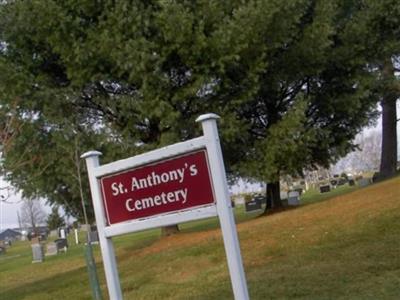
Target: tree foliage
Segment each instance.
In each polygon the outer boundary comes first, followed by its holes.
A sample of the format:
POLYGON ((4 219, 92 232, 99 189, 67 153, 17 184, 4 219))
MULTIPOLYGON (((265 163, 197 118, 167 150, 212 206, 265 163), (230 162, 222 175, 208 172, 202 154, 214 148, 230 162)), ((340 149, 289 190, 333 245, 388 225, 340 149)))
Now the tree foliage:
POLYGON ((52 209, 51 213, 48 216, 46 220, 47 225, 49 229, 50 230, 54 230, 63 226, 65 226, 65 222, 63 218, 60 215, 58 210, 60 209, 56 206, 53 206, 52 209))
POLYGON ((239 175, 275 183, 282 174, 300 174, 303 169, 319 165, 326 166, 356 147, 352 142, 355 135, 376 116, 375 106, 377 98, 373 91, 374 77, 367 67, 368 59, 367 52, 370 35, 368 25, 360 16, 370 8, 357 1, 294 0, 289 2, 265 0, 243 1, 53 1, 11 1, 0 7, 0 38, 3 42, 0 58, 1 113, 8 118, 16 118, 11 134, 13 138, 4 156, 4 167, 8 179, 27 194, 45 196, 53 203, 64 205, 71 214, 80 215, 76 178, 76 154, 95 147, 104 153, 104 161, 135 154, 201 134, 194 121, 199 114, 212 111, 221 115, 221 137, 228 170, 232 176, 239 175), (22 168, 15 167, 20 160, 27 164, 22 168))
POLYGON ((382 109, 382 144, 380 174, 380 178, 386 178, 394 175, 397 167, 397 121, 396 103, 400 98, 400 79, 399 81, 400 63, 400 2, 393 0, 384 0, 380 1, 368 0, 365 5, 369 8, 361 14, 360 18, 368 27, 368 40, 367 53, 370 69, 375 76, 375 92, 380 102, 382 109))

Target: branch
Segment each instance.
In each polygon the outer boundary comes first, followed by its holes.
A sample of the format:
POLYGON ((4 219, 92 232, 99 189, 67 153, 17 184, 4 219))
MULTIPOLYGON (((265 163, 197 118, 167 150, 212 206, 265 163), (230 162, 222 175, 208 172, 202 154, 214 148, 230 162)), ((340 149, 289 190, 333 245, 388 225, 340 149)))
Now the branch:
POLYGON ((5 186, 7 187, 2 187, 1 186, 0 191, 6 191, 6 194, 0 195, 0 203, 10 204, 14 204, 19 203, 23 200, 22 199, 13 201, 11 201, 8 199, 12 196, 11 190, 14 188, 10 186, 5 186))

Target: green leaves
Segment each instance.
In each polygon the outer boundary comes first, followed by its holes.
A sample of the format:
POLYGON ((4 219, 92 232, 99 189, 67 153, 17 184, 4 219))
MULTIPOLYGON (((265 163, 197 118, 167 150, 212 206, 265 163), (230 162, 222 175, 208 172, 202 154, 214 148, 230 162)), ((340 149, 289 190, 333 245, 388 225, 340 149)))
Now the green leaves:
MULTIPOLYGON (((79 136, 79 149, 101 148, 105 155, 105 161, 128 156, 197 136, 202 133, 194 121, 198 115, 208 112, 218 113, 222 117, 220 126, 225 158, 230 172, 264 180, 275 180, 279 174, 298 174, 305 168, 328 164, 353 148, 352 139, 375 115, 376 96, 371 92, 374 79, 367 67, 371 53, 368 43, 372 35, 367 20, 371 20, 375 28, 395 25, 396 9, 388 13, 383 10, 395 4, 387 0, 381 6, 373 1, 367 1, 365 6, 356 1, 325 1, 297 0, 288 2, 268 0, 240 1, 96 1, 62 1, 16 1, 0 6, 0 39, 6 42, 8 48, 0 53, 0 77, 1 105, 5 115, 11 111, 10 105, 19 99, 15 115, 24 125, 12 147, 16 158, 21 157, 29 139, 37 142, 34 153, 44 161, 54 161, 54 166, 46 168, 49 185, 27 180, 42 165, 34 164, 23 171, 12 171, 14 183, 25 189, 46 195, 58 203, 77 201, 77 187, 72 175, 76 165, 60 156, 68 157, 75 151, 70 142, 79 136), (381 13, 385 15, 385 23, 376 17, 381 13), (37 116, 28 123, 26 115, 37 116)), ((11 153, 6 160, 11 171, 14 158, 11 153)))

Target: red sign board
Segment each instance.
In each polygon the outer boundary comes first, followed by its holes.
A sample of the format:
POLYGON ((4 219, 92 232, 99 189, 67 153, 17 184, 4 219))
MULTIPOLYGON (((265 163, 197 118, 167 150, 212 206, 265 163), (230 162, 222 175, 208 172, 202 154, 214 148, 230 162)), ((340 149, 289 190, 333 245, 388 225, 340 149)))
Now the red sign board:
POLYGON ((206 150, 202 150, 166 160, 159 161, 151 164, 103 177, 100 180, 104 205, 107 219, 109 225, 130 220, 140 219, 162 214, 185 210, 207 205, 214 203, 214 199, 210 173, 208 166, 206 150))

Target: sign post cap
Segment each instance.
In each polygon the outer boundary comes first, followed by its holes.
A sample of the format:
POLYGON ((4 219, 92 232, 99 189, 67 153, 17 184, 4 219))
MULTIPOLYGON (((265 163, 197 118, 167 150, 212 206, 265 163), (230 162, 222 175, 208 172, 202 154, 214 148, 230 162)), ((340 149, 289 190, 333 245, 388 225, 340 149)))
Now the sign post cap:
POLYGON ((102 153, 98 151, 93 150, 91 151, 86 152, 79 157, 83 159, 84 159, 95 156, 101 156, 102 154, 102 153))
POLYGON ((220 119, 220 116, 214 113, 210 113, 206 114, 203 114, 199 116, 196 120, 196 122, 201 122, 211 119, 220 119))

